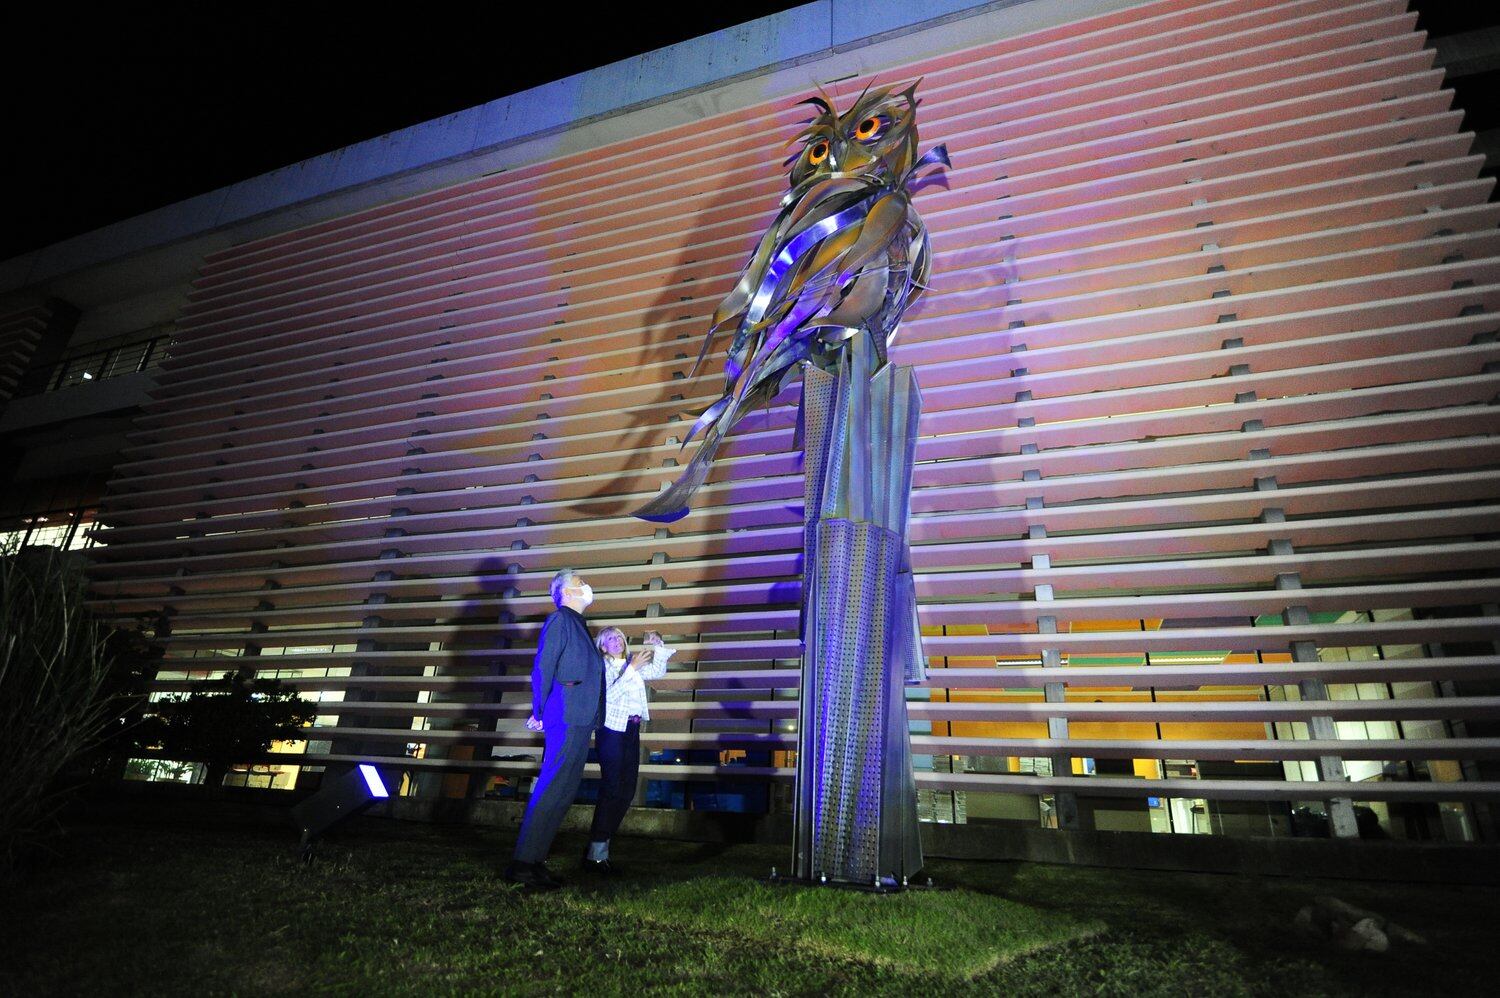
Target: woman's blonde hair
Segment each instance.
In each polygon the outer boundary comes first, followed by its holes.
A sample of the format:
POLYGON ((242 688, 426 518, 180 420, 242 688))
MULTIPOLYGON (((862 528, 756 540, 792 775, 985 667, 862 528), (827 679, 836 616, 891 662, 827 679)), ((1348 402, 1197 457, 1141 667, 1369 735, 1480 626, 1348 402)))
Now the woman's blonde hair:
POLYGON ((603 653, 607 653, 605 644, 606 638, 617 633, 624 644, 625 651, 628 651, 628 640, 621 628, 610 626, 602 629, 598 634, 596 638, 596 647, 603 653))

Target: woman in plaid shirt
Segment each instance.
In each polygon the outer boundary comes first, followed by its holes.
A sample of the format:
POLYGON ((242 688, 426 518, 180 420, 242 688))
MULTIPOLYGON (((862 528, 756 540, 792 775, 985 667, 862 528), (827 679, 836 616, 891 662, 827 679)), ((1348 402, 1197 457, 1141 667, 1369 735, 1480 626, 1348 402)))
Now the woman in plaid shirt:
POLYGON ((666 648, 659 634, 649 631, 644 638, 645 650, 628 658, 626 637, 618 627, 606 627, 598 633, 596 644, 604 656, 605 713, 604 725, 596 731, 596 743, 601 771, 601 785, 590 832, 590 843, 582 865, 586 870, 606 874, 618 872, 609 859, 609 843, 634 797, 638 777, 640 727, 649 718, 647 682, 662 678, 672 651, 666 648))

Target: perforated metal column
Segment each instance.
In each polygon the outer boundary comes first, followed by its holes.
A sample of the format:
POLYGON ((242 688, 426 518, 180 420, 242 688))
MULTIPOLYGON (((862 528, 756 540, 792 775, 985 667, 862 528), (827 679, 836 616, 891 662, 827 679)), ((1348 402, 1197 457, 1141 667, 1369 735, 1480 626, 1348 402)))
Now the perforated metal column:
POLYGON ((918 399, 910 368, 885 368, 873 379, 868 376, 867 358, 858 354, 836 374, 806 369, 801 417, 806 455, 802 705, 799 741, 795 871, 800 878, 893 886, 921 867, 904 690, 908 675, 920 670, 921 652, 904 530, 918 399))

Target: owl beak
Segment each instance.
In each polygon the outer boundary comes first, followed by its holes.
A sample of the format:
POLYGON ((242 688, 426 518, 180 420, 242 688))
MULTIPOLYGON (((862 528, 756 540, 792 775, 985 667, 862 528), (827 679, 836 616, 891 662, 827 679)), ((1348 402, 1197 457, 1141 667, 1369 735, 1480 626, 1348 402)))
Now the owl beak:
POLYGON ((846 145, 843 140, 838 140, 830 145, 829 165, 832 170, 839 171, 843 169, 843 164, 845 157, 846 145))

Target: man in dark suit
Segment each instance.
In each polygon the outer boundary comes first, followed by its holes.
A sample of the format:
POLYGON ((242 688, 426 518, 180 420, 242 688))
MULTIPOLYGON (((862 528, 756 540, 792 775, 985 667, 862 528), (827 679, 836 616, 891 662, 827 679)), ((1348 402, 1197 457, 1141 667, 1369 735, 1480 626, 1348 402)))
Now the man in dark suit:
POLYGON ((604 706, 603 659, 582 615, 593 600, 592 588, 569 568, 555 574, 550 591, 557 609, 547 617, 542 630, 532 672, 532 711, 526 727, 544 733, 545 743, 542 767, 527 805, 513 859, 505 872, 506 880, 542 889, 558 888, 562 881, 546 868, 545 861, 558 828, 576 796, 594 730, 602 723, 604 706))

